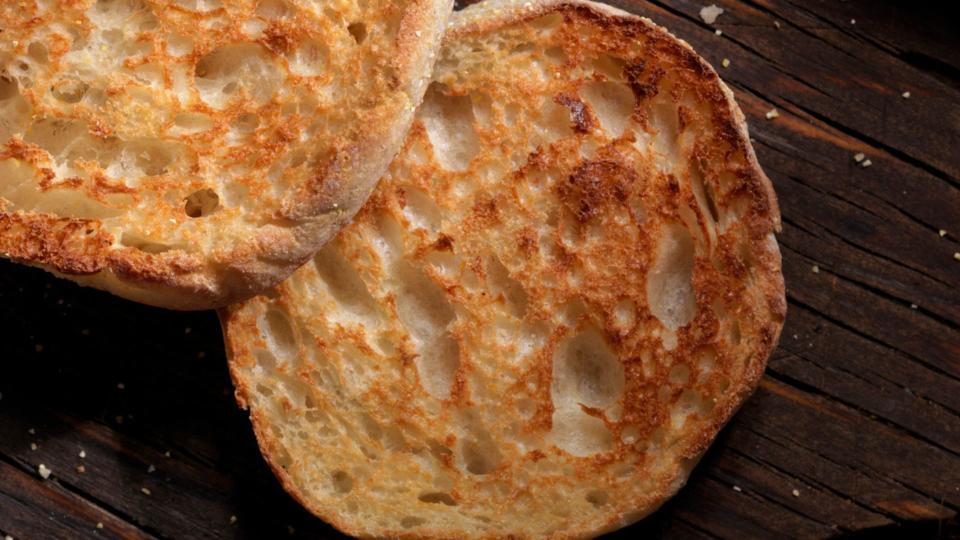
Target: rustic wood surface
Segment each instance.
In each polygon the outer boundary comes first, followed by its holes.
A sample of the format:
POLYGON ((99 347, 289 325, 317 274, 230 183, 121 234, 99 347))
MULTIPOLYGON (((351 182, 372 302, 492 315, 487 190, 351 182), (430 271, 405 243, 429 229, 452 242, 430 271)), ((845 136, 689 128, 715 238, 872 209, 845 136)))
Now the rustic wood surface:
MULTIPOLYGON (((758 391, 718 439, 681 494, 651 518, 615 536, 672 538, 873 537, 947 538, 960 536, 960 261, 953 259, 960 248, 960 41, 957 9, 938 2, 870 0, 779 0, 715 1, 726 10, 712 27, 698 17, 703 1, 611 2, 651 18, 689 42, 722 72, 748 116, 759 158, 777 188, 785 218, 781 241, 790 307, 782 340, 758 391), (873 165, 864 169, 852 157, 862 151, 873 165), (764 115, 775 107, 781 116, 769 121, 764 115)), ((245 417, 232 400, 218 322, 214 313, 174 313, 136 305, 8 263, 0 263, 0 538, 334 538, 336 532, 301 509, 278 486, 260 456, 245 417), (38 473, 41 463, 52 472, 46 481, 38 473)))

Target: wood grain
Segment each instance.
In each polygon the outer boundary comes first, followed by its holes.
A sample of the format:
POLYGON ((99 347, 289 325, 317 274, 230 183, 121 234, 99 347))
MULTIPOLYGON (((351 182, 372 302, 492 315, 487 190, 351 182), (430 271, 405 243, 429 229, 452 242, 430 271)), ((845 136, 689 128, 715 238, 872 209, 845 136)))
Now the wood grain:
MULTIPOLYGON (((688 41, 716 67, 729 82, 747 116, 760 160, 776 186, 785 219, 781 241, 790 304, 787 325, 760 388, 721 435, 683 491, 654 516, 612 537, 703 538, 960 537, 960 264, 952 258, 960 247, 960 36, 955 26, 957 8, 902 1, 754 0, 713 2, 726 10, 712 27, 699 18, 700 1, 610 2, 652 19, 688 41), (865 169, 852 158, 862 151, 873 164, 865 169), (774 107, 781 117, 768 121, 764 114, 774 107)), ((337 538, 336 532, 301 509, 278 486, 261 459, 246 419, 232 401, 219 327, 214 313, 172 313, 131 304, 9 263, 0 263, 0 534, 23 538, 337 538), (47 481, 37 474, 40 463, 53 472, 47 481)))

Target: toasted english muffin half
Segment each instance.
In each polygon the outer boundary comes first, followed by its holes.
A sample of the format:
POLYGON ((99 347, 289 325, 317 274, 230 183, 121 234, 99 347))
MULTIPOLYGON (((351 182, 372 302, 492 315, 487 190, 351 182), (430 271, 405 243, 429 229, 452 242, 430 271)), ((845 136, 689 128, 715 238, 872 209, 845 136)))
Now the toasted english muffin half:
POLYGON ((430 88, 403 151, 353 224, 275 291, 221 312, 238 402, 249 411, 263 454, 287 490, 308 509, 348 534, 364 537, 433 538, 563 538, 592 536, 630 524, 653 511, 678 490, 715 435, 756 386, 781 330, 786 308, 777 241, 778 213, 774 193, 751 148, 743 116, 719 77, 689 46, 648 21, 601 5, 575 1, 488 1, 454 15, 430 88))
POLYGON ((148 304, 181 309, 215 308, 248 297, 284 279, 335 234, 360 208, 400 147, 428 82, 452 0, 311 1, 307 0, 28 0, 0 5, 0 251, 0 256, 42 267, 67 278, 148 304))

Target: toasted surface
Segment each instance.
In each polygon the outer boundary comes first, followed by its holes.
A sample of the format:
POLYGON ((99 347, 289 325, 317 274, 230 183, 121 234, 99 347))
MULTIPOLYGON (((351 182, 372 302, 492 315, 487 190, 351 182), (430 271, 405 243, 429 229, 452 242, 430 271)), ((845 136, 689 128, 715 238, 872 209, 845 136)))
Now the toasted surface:
POLYGON ((456 14, 425 101, 401 154, 355 222, 274 292, 221 312, 238 402, 248 408, 262 451, 287 490, 313 512, 351 535, 379 537, 586 537, 618 528, 649 514, 680 488, 702 452, 757 383, 784 321, 785 299, 777 242, 778 212, 773 192, 751 149, 742 115, 714 71, 686 45, 648 21, 600 5, 577 2, 489 1, 456 14))
POLYGON ((0 5, 0 248, 0 254, 139 301, 172 308, 209 308, 246 298, 282 280, 333 236, 358 210, 399 149, 429 77, 452 0, 394 0, 317 2, 310 0, 28 0, 0 5))

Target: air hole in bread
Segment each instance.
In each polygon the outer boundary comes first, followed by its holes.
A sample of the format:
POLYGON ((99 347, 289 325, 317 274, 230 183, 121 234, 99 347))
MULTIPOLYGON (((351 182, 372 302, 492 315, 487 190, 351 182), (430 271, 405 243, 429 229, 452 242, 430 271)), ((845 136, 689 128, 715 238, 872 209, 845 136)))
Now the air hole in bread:
POLYGON ((362 44, 366 40, 367 36, 367 27, 364 23, 360 22, 349 24, 348 31, 354 40, 358 44, 362 44))
POLYGON ((164 71, 162 66, 158 64, 149 63, 147 64, 143 64, 134 69, 134 76, 140 81, 155 87, 161 87, 164 81, 164 71))
POLYGON ((209 188, 205 188, 194 192, 187 197, 185 201, 184 211, 187 216, 191 218, 199 218, 206 217, 214 213, 219 208, 219 197, 216 192, 209 188))
POLYGON ((370 232, 370 241, 376 253, 379 257, 382 266, 386 267, 394 261, 403 257, 404 253, 404 248, 403 231, 398 222, 388 214, 384 212, 377 215, 376 220, 376 226, 370 232))
POLYGON ((277 368, 277 358, 270 351, 259 349, 254 352, 257 365, 264 373, 272 375, 277 368))
POLYGON ((487 274, 488 282, 493 290, 503 295, 507 306, 511 313, 516 317, 522 319, 526 313, 528 301, 528 297, 526 292, 520 282, 512 278, 507 268, 502 264, 496 256, 488 258, 487 269, 487 274))
POLYGON ((542 101, 540 115, 535 125, 542 137, 539 143, 549 143, 568 136, 572 134, 573 130, 571 122, 571 113, 567 108, 550 99, 542 101))
POLYGON ((698 166, 695 164, 691 166, 691 174, 695 183, 699 184, 702 197, 702 204, 705 204, 708 213, 714 223, 719 222, 720 216, 713 187, 711 184, 704 181, 703 175, 698 166))
POLYGON ((231 122, 230 127, 231 135, 234 139, 238 139, 251 133, 256 130, 260 122, 259 118, 256 114, 250 113, 245 113, 240 115, 231 122))
POLYGON ((48 152, 55 158, 61 155, 68 146, 75 141, 89 139, 88 130, 82 121, 54 118, 43 118, 33 123, 26 132, 24 136, 25 141, 39 146, 48 152))
POLYGON ((399 263, 394 274, 396 278, 396 301, 398 317, 411 336, 417 349, 416 365, 421 385, 431 395, 442 400, 449 396, 456 372, 460 365, 459 356, 460 352, 459 345, 449 333, 448 327, 455 318, 455 314, 443 290, 422 270, 408 263, 399 263))
POLYGON ((70 77, 66 77, 58 81, 52 86, 51 91, 55 99, 65 103, 72 104, 80 102, 86 93, 89 87, 86 83, 78 79, 70 77))
POLYGON ((668 329, 675 330, 687 324, 693 319, 696 309, 696 301, 692 281, 694 262, 694 247, 692 238, 687 228, 677 224, 667 224, 663 228, 657 251, 656 262, 647 277, 646 290, 651 313, 668 329))
POLYGON ((561 46, 555 46, 557 47, 552 47, 544 51, 544 56, 552 62, 556 64, 561 65, 565 63, 568 58, 565 52, 561 46))
POLYGON ((699 392, 691 389, 688 389, 683 391, 671 410, 671 421, 674 429, 678 429, 682 428, 688 419, 694 415, 703 415, 711 409, 712 402, 705 400, 699 392))
POLYGON ((689 381, 690 373, 690 369, 688 365, 684 364, 677 364, 672 367, 667 378, 671 384, 678 385, 685 385, 689 381))
POLYGON ((698 382, 703 385, 713 372, 716 365, 716 349, 711 346, 705 348, 699 353, 697 361, 697 368, 699 373, 698 382))
POLYGON ((125 246, 134 248, 147 253, 154 254, 158 254, 170 251, 174 249, 174 247, 164 243, 151 241, 136 235, 128 232, 124 232, 121 237, 121 244, 125 246))
POLYGON ((554 12, 536 19, 528 23, 531 27, 543 33, 547 33, 556 29, 564 22, 564 15, 559 12, 554 12))
POLYGON ((174 119, 174 123, 175 127, 179 133, 188 134, 192 134, 209 130, 214 126, 213 120, 208 115, 201 113, 180 113, 174 119))
POLYGON ((290 13, 290 9, 285 0, 261 0, 257 3, 256 14, 269 19, 274 19, 287 17, 290 13))
POLYGON ((46 64, 49 60, 47 47, 43 43, 37 42, 31 42, 27 48, 27 52, 31 59, 36 62, 42 64, 46 64))
POLYGON ((612 434, 601 419, 588 415, 578 408, 566 406, 555 409, 552 419, 552 428, 550 434, 550 439, 556 447, 574 456, 584 457, 610 451, 614 448, 612 434))
POLYGON ((457 506, 457 503, 449 493, 439 492, 427 492, 419 495, 418 499, 423 502, 431 504, 442 504, 448 506, 457 506))
POLYGON ((586 501, 595 507, 599 507, 604 505, 608 503, 609 497, 609 493, 604 490, 592 490, 587 493, 585 497, 586 501))
POLYGON ((403 199, 405 203, 403 210, 404 215, 414 228, 421 228, 431 233, 436 232, 440 227, 442 219, 442 214, 440 208, 435 204, 435 199, 421 190, 416 188, 404 188, 403 199))
POLYGON ((233 94, 242 93, 258 106, 266 103, 276 92, 282 80, 281 72, 270 54, 259 44, 244 43, 223 46, 207 54, 198 61, 195 68, 196 86, 203 101, 212 107, 224 108, 233 94))
POLYGON ((604 54, 599 56, 592 61, 592 66, 596 74, 602 75, 605 80, 616 82, 623 82, 624 78, 624 68, 626 64, 624 59, 604 54))
POLYGON ((465 170, 476 155, 480 147, 480 142, 475 132, 473 107, 470 96, 461 96, 449 95, 445 85, 433 82, 428 89, 420 113, 436 158, 445 169, 457 171, 465 170))
POLYGON ((494 111, 493 98, 488 94, 480 92, 471 93, 471 101, 475 119, 482 126, 489 127, 493 121, 494 111))
POLYGON ((166 174, 170 165, 177 159, 177 147, 175 143, 153 140, 138 140, 127 143, 124 148, 123 167, 128 171, 134 167, 143 174, 149 176, 156 176, 166 174))
POLYGON ((583 404, 594 408, 603 408, 614 403, 622 397, 624 386, 624 376, 623 365, 601 335, 596 329, 590 328, 563 342, 558 348, 553 361, 553 384, 552 391, 555 404, 561 402, 571 405, 583 404))
POLYGON ((20 93, 17 81, 12 77, 5 75, 0 77, 0 144, 6 143, 13 134, 22 132, 31 118, 32 108, 26 100, 20 93))
POLYGON ((180 35, 171 35, 167 37, 166 44, 166 49, 168 54, 179 57, 181 56, 185 56, 192 52, 194 47, 194 41, 191 37, 180 35))
POLYGON ((356 269, 350 264, 332 243, 328 243, 314 258, 314 264, 319 276, 326 285, 330 293, 337 302, 355 315, 361 317, 366 323, 370 323, 378 314, 378 306, 364 282, 358 274, 356 269))
POLYGON ((636 105, 636 99, 632 91, 626 85, 614 82, 604 82, 592 81, 584 84, 581 90, 582 95, 590 105, 599 121, 603 130, 609 137, 616 138, 622 136, 630 120, 636 105))
POLYGON ((500 464, 503 458, 492 439, 487 434, 482 434, 479 438, 468 440, 461 443, 461 454, 465 469, 471 474, 480 475, 485 475, 494 471, 500 464))
POLYGON ((651 105, 649 120, 650 126, 655 132, 653 139, 653 149, 658 167, 663 171, 670 171, 675 163, 679 161, 679 118, 677 109, 673 102, 657 100, 651 105))
POLYGON ((265 340, 270 351, 278 358, 284 361, 289 361, 297 355, 297 342, 294 330, 287 315, 278 308, 269 308, 263 316, 259 324, 262 336, 265 340))
POLYGON ((426 520, 423 518, 412 516, 407 516, 401 519, 401 526, 405 528, 412 528, 417 527, 426 523, 426 520))
POLYGON ((331 473, 330 477, 334 491, 338 494, 344 495, 350 492, 353 488, 353 480, 347 472, 340 470, 338 470, 331 473))
POLYGON ((204 13, 212 11, 222 7, 222 3, 221 0, 174 0, 175 4, 185 9, 196 12, 204 13))
POLYGON ((16 97, 20 96, 19 89, 19 85, 15 78, 7 74, 3 74, 0 78, 0 101, 6 101, 16 97))
POLYGON ((329 60, 329 49, 326 44, 315 40, 302 42, 296 49, 289 60, 289 65, 291 72, 297 75, 308 77, 314 77, 323 74, 327 68, 329 60))
POLYGON ((740 344, 741 338, 740 322, 736 320, 732 320, 728 325, 728 335, 729 343, 735 346, 740 344))
POLYGON ((526 43, 521 43, 513 47, 508 54, 511 56, 515 56, 524 55, 533 52, 536 48, 533 43, 525 42, 526 43))

